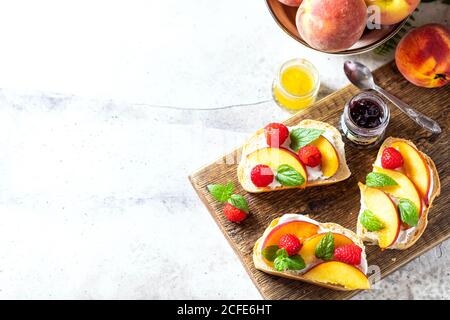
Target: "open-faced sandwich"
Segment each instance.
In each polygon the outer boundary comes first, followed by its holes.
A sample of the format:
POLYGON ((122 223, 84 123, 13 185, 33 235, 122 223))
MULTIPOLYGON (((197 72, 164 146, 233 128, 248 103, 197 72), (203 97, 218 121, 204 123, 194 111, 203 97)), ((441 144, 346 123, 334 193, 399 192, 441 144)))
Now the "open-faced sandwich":
POLYGON ((377 245, 383 249, 406 249, 413 245, 423 233, 427 225, 427 217, 433 201, 440 192, 440 182, 437 170, 432 159, 422 152, 418 150, 412 142, 403 139, 390 137, 385 140, 378 153, 377 158, 373 166, 373 171, 366 176, 366 184, 359 183, 361 195, 361 206, 357 226, 357 234, 362 240, 377 245))
POLYGON ((295 126, 289 127, 279 123, 272 123, 259 130, 247 141, 242 150, 242 155, 237 172, 239 181, 246 191, 256 193, 273 191, 294 188, 300 188, 335 183, 347 179, 351 173, 346 163, 344 145, 339 131, 328 123, 312 120, 303 120, 295 126))
POLYGON ((273 220, 265 231, 262 237, 258 239, 253 248, 253 259, 256 269, 274 275, 307 282, 336 290, 346 290, 369 289, 370 283, 367 274, 367 263, 364 245, 355 233, 337 224, 331 223, 320 223, 304 215, 296 214, 286 214, 273 220))

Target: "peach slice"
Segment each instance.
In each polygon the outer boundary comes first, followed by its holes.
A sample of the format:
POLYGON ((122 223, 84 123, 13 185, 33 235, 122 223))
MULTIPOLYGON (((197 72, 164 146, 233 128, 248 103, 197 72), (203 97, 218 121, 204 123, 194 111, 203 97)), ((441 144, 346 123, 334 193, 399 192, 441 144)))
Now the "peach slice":
POLYGON ((388 247, 395 242, 399 234, 401 223, 398 211, 396 206, 388 195, 380 189, 369 187, 361 183, 357 183, 360 189, 362 200, 368 210, 372 211, 375 216, 384 224, 384 228, 378 231, 373 231, 378 234, 378 245, 383 249, 388 247))
POLYGON ((398 171, 383 168, 374 166, 374 172, 382 173, 387 175, 396 181, 398 185, 392 186, 380 187, 380 189, 397 198, 403 198, 411 200, 415 205, 418 210, 420 218, 422 210, 422 199, 418 190, 412 181, 404 174, 398 171))
POLYGON ((313 235, 318 233, 319 227, 318 225, 305 221, 290 221, 285 223, 280 224, 273 228, 270 232, 266 237, 263 243, 262 248, 264 248, 273 245, 277 245, 280 237, 286 234, 292 234, 298 237, 301 241, 312 236, 313 235))
POLYGON ((430 187, 430 171, 426 161, 425 160, 418 150, 411 146, 407 143, 403 141, 395 141, 391 146, 400 152, 403 158, 404 162, 404 168, 406 175, 410 178, 417 188, 425 202, 426 205, 428 205, 428 195, 430 187))
MULTIPOLYGON (((310 237, 303 242, 303 246, 299 252, 299 255, 301 255, 307 265, 313 262, 317 259, 315 255, 315 250, 317 245, 320 241, 327 233, 319 233, 321 234, 316 234, 310 237)), ((347 244, 351 244, 354 242, 347 237, 341 234, 333 233, 335 247, 339 247, 347 244)))
POLYGON ((292 167, 304 177, 305 181, 302 186, 305 186, 307 181, 307 175, 306 170, 296 154, 287 149, 283 148, 274 148, 269 147, 257 150, 247 155, 247 160, 255 165, 260 164, 264 164, 270 167, 275 171, 280 165, 285 164, 289 165, 292 167))
POLYGON ((368 277, 360 270, 356 267, 339 261, 330 261, 328 262, 324 262, 317 265, 304 274, 304 278, 326 284, 337 285, 349 290, 368 289, 370 288, 370 283, 368 277))
POLYGON ((322 172, 325 177, 330 177, 334 175, 337 171, 339 167, 339 158, 335 148, 325 137, 321 136, 310 144, 316 146, 319 150, 321 154, 322 158, 321 163, 321 168, 322 172))

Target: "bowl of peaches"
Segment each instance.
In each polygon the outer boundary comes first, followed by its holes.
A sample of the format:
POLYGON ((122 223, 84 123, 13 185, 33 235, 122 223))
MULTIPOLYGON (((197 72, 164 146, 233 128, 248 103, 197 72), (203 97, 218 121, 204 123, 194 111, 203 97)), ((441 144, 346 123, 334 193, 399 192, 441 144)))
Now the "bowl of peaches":
POLYGON ((421 0, 310 0, 266 0, 268 8, 277 24, 289 35, 303 45, 314 50, 331 54, 346 55, 368 52, 391 38, 403 27, 409 16, 419 5, 421 0))

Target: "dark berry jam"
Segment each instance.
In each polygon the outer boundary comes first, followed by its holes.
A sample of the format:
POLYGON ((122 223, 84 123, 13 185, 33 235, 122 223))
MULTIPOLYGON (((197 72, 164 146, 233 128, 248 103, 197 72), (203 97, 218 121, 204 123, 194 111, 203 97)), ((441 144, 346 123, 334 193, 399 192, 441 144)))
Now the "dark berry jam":
POLYGON ((368 99, 362 98, 364 99, 360 99, 352 101, 349 106, 350 116, 354 123, 360 127, 369 129, 378 127, 382 122, 384 116, 382 107, 375 101, 368 99))
POLYGON ((390 110, 384 100, 372 92, 368 91, 363 91, 351 98, 345 105, 341 118, 341 130, 344 136, 345 141, 350 142, 358 148, 371 148, 381 143, 390 118, 390 110))

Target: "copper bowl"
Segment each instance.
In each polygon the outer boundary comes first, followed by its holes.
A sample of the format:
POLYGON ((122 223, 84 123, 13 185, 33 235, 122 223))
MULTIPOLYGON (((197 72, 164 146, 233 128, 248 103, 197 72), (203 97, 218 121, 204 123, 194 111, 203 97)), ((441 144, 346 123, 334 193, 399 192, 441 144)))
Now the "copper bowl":
POLYGON ((376 29, 370 30, 366 28, 361 38, 351 47, 343 51, 331 52, 327 52, 319 50, 313 48, 301 38, 296 26, 296 15, 298 8, 296 7, 291 7, 284 5, 277 0, 266 0, 267 5, 272 16, 279 26, 282 29, 290 36, 303 45, 317 51, 337 55, 348 55, 357 54, 369 51, 384 43, 395 35, 401 29, 408 19, 407 18, 397 24, 388 26, 386 25, 381 26, 381 29, 376 29))

